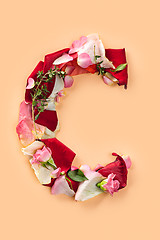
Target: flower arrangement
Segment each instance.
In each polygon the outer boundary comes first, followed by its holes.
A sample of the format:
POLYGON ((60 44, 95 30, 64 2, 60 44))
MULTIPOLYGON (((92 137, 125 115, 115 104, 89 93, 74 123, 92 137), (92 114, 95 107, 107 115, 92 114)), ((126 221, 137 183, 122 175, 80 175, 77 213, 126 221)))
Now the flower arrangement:
POLYGON ((75 200, 82 201, 89 199, 104 192, 112 195, 127 185, 127 178, 128 170, 131 166, 131 161, 129 156, 120 155, 113 153, 112 155, 116 157, 115 161, 104 166, 99 164, 93 170, 87 165, 83 165, 78 168, 72 165, 75 156, 74 152, 58 140, 55 136, 56 132, 59 128, 58 120, 56 112, 56 104, 60 102, 60 98, 64 96, 63 89, 71 87, 74 82, 73 76, 85 73, 97 73, 101 76, 104 83, 110 86, 117 84, 120 86, 123 85, 127 88, 127 81, 128 79, 125 49, 105 49, 97 34, 93 34, 86 37, 82 36, 79 40, 74 41, 70 47, 51 54, 46 55, 44 61, 40 61, 27 80, 25 99, 20 105, 19 122, 16 128, 17 133, 23 146, 22 150, 24 154, 28 156, 31 165, 34 171, 36 176, 41 184, 51 187, 51 194, 65 194, 69 196, 75 196, 75 200))

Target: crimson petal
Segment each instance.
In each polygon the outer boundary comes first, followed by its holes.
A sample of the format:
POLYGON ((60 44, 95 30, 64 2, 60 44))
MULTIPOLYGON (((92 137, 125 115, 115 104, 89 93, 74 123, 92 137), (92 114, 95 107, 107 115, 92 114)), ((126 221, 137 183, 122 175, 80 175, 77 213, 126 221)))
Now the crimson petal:
MULTIPOLYGON (((122 49, 106 49, 105 52, 106 57, 112 62, 115 67, 117 67, 121 64, 122 64, 126 63, 126 57, 125 50, 124 48, 122 49)), ((114 72, 110 71, 110 69, 106 69, 107 71, 108 72, 112 74, 117 80, 118 78, 119 84, 119 85, 123 85, 127 86, 128 76, 127 69, 127 65, 122 71, 114 72)))
POLYGON ((57 139, 55 138, 51 138, 53 139, 43 139, 41 140, 45 145, 51 149, 52 153, 52 157, 57 167, 60 167, 62 171, 67 172, 71 167, 72 162, 76 154, 70 149, 62 143, 57 139))
MULTIPOLYGON (((46 110, 45 109, 43 113, 42 111, 39 115, 38 119, 35 121, 36 123, 46 127, 52 131, 56 131, 55 130, 57 126, 58 120, 56 111, 46 110)), ((36 115, 37 114, 39 113, 37 112, 39 111, 35 110, 35 117, 36 115)))
POLYGON ((119 181, 120 182, 120 186, 119 189, 124 188, 126 186, 127 182, 127 171, 128 173, 125 162, 122 157, 118 155, 115 153, 111 154, 114 156, 117 156, 116 160, 113 162, 100 169, 98 172, 103 175, 103 176, 107 178, 109 174, 114 173, 112 174, 116 174, 115 178, 114 179, 119 181))
POLYGON ((69 49, 70 48, 67 48, 63 49, 59 51, 49 54, 45 56, 44 64, 44 68, 43 69, 45 74, 50 68, 51 68, 54 61, 61 56, 62 56, 63 53, 68 53, 69 49))

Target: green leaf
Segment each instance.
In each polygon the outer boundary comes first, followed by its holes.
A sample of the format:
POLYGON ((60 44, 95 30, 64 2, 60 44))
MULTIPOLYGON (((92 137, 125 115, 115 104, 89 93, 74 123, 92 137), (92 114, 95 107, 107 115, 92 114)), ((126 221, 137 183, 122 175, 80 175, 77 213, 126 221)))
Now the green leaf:
POLYGON ((95 58, 96 60, 102 56, 96 55, 95 54, 95 58))
POLYGON ((35 117, 35 120, 37 120, 40 114, 39 112, 35 117))
POLYGON ((54 162, 53 158, 51 158, 46 162, 48 163, 56 168, 57 168, 56 164, 54 162))
POLYGON ((73 180, 77 182, 82 182, 86 180, 88 180, 84 174, 80 169, 75 169, 77 170, 71 171, 68 172, 68 176, 73 180))
POLYGON ((123 63, 125 64, 121 64, 115 69, 111 69, 112 72, 122 71, 127 65, 127 63, 123 63))

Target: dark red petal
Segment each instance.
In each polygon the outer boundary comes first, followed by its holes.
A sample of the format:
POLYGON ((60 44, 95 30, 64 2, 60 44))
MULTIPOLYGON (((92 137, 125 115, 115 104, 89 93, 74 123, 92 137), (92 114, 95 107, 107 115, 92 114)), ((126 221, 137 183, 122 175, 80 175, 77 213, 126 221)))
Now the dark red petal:
MULTIPOLYGON (((113 64, 116 67, 120 65, 121 64, 126 63, 126 57, 125 50, 124 48, 122 49, 107 49, 105 50, 106 56, 113 64)), ((108 72, 112 74, 113 76, 119 80, 119 85, 123 85, 127 86, 128 76, 127 69, 127 65, 126 68, 124 70, 117 72, 113 72, 109 70, 111 69, 106 69, 107 71, 108 72)))
MULTIPOLYGON (((46 127, 52 131, 56 131, 55 130, 57 126, 58 120, 56 111, 46 110, 43 111, 45 112, 41 112, 37 120, 35 121, 36 123, 46 127)), ((35 110, 35 116, 39 113, 37 112, 39 111, 35 110)))
POLYGON ((70 149, 62 143, 57 139, 55 138, 51 138, 53 139, 43 139, 40 141, 44 142, 45 145, 51 149, 52 153, 52 157, 57 167, 60 167, 62 170, 63 171, 67 172, 71 167, 72 162, 76 154, 70 149))
POLYGON ((59 51, 46 55, 44 61, 44 67, 43 69, 45 74, 50 68, 51 68, 54 61, 58 58, 64 53, 68 53, 69 49, 70 48, 67 48, 63 49, 59 51))
POLYGON ((116 175, 114 179, 119 181, 120 183, 120 188, 118 189, 124 188, 126 186, 127 182, 127 170, 125 162, 122 157, 114 153, 111 155, 116 156, 117 156, 116 160, 113 162, 100 169, 101 170, 97 171, 105 177, 109 177, 107 176, 112 173, 116 175))
MULTIPOLYGON (((38 71, 42 71, 44 66, 44 63, 41 61, 40 61, 35 68, 28 78, 33 78, 35 81, 37 78, 37 73, 38 71)), ((32 98, 30 94, 31 93, 31 89, 26 89, 25 96, 25 100, 26 102, 30 102, 31 103, 32 102, 32 98)))

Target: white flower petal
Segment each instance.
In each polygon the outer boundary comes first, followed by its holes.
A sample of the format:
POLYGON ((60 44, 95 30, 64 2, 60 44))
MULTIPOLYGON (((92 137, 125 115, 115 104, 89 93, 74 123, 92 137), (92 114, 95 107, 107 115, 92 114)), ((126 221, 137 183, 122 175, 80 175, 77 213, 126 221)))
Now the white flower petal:
POLYGON ((75 192, 70 188, 68 183, 67 180, 66 180, 64 175, 62 176, 61 176, 58 178, 56 180, 53 186, 52 187, 51 191, 53 195, 54 193, 55 195, 59 194, 64 194, 72 197, 73 196, 75 195, 75 192))
POLYGON ((93 171, 83 165, 82 165, 80 169, 84 172, 85 176, 89 179, 81 183, 80 184, 77 191, 75 196, 75 200, 80 201, 84 201, 89 199, 102 193, 104 192, 99 188, 96 185, 97 183, 102 181, 104 178, 100 173, 93 171))
POLYGON ((53 65, 59 65, 63 63, 66 63, 73 60, 73 56, 72 58, 69 54, 64 53, 61 57, 57 58, 53 63, 53 65))
POLYGON ((51 174, 53 170, 53 168, 49 166, 47 166, 47 168, 44 167, 39 164, 32 164, 32 169, 33 167, 36 176, 41 184, 49 184, 51 181, 51 174))
POLYGON ((63 89, 64 87, 64 83, 63 79, 58 76, 60 75, 56 75, 55 84, 52 92, 50 96, 49 95, 49 99, 52 98, 54 98, 56 93, 57 93, 63 89))
POLYGON ((22 151, 24 155, 26 155, 33 156, 33 155, 37 150, 42 148, 44 145, 44 143, 40 141, 34 141, 33 143, 24 148, 22 148, 22 151))

